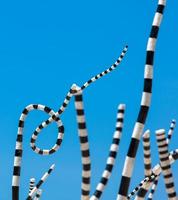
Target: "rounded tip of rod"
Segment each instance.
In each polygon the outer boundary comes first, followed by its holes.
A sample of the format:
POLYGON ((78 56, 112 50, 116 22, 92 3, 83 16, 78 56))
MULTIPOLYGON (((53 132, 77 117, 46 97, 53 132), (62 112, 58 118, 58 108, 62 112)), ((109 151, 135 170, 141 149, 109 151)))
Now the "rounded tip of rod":
POLYGON ((126 45, 125 48, 128 48, 128 45, 126 45))
POLYGON ((172 123, 174 123, 175 125, 176 121, 175 119, 174 119, 172 119, 172 123))
POLYGON ((118 106, 118 110, 119 109, 125 110, 126 105, 124 104, 119 104, 118 106))
POLYGON ((143 138, 149 138, 150 136, 150 130, 149 129, 145 131, 143 135, 143 138))
POLYGON ((165 129, 160 129, 155 131, 156 135, 160 135, 165 134, 165 129))
POLYGON ((55 164, 52 164, 50 168, 53 169, 55 168, 55 164))
POLYGON ((76 84, 72 84, 72 88, 71 86, 72 90, 75 90, 78 91, 82 89, 76 84))
POLYGON ((32 182, 35 182, 35 178, 30 178, 31 183, 32 182))

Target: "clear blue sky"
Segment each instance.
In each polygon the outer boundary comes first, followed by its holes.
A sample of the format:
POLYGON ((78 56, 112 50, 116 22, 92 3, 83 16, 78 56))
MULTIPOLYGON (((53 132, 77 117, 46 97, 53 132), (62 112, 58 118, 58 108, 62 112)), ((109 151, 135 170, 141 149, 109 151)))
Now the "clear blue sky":
MULTIPOLYGON (((33 1, 6 1, 0 2, 0 83, 1 87, 0 108, 0 130, 1 134, 0 157, 0 200, 11 200, 11 181, 13 165, 13 159, 17 129, 18 119, 23 108, 30 103, 39 103, 48 105, 57 111, 72 83, 81 85, 91 77, 112 64, 117 58, 125 44, 129 44, 129 51, 118 69, 89 87, 84 91, 84 100, 91 152, 92 164, 92 193, 99 180, 105 164, 115 125, 116 112, 118 103, 126 103, 127 107, 123 135, 120 146, 120 150, 112 176, 102 198, 103 200, 116 199, 122 168, 135 121, 138 113, 143 85, 143 76, 146 45, 157 1, 142 0, 136 1, 107 0, 73 1, 51 1, 43 0, 33 1)), ((29 178, 34 177, 38 180, 52 163, 56 163, 56 169, 43 187, 44 191, 42 199, 60 199, 65 200, 80 199, 81 164, 80 159, 79 143, 77 133, 74 105, 73 99, 62 117, 65 128, 65 136, 61 149, 54 155, 47 157, 42 157, 33 153, 29 146, 29 142, 31 134, 38 124, 47 117, 44 113, 34 112, 28 116, 25 127, 23 165, 22 169, 20 199, 26 199, 29 178)), ((171 119, 175 118, 178 122, 178 114, 177 110, 178 104, 178 61, 177 57, 178 47, 178 28, 177 24, 178 18, 178 1, 168 1, 163 23, 160 32, 156 50, 152 102, 145 129, 149 128, 152 133, 152 148, 153 164, 159 162, 154 130, 161 128, 168 130, 171 119)), ((38 146, 45 148, 50 147, 55 141, 57 133, 55 123, 39 135, 38 146)), ((140 145, 130 190, 143 178, 143 158, 142 145, 140 145)), ((162 178, 155 199, 166 199, 163 180, 162 178)), ((177 129, 170 145, 170 150, 177 148, 177 142, 178 138, 177 129)), ((174 172, 178 169, 178 164, 174 164, 173 169, 176 181, 176 187, 178 190, 178 174, 174 172)))

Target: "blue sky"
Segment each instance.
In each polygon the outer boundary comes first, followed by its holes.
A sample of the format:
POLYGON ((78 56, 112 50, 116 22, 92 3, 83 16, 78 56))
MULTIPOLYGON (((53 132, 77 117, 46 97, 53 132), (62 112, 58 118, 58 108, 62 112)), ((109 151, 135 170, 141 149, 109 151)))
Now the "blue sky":
MULTIPOLYGON (((119 152, 114 170, 108 185, 102 197, 103 200, 116 199, 122 168, 135 121, 138 113, 143 83, 143 76, 146 45, 157 1, 142 0, 136 1, 127 1, 115 0, 109 1, 103 0, 77 1, 33 1, 1 1, 0 6, 0 76, 1 94, 0 103, 1 107, 0 118, 1 123, 0 130, 1 134, 0 157, 0 179, 3 183, 0 187, 0 199, 5 200, 11 199, 11 181, 13 165, 13 159, 18 121, 21 112, 25 106, 31 103, 39 103, 47 105, 57 111, 73 82, 81 85, 91 77, 109 66, 115 61, 125 45, 129 44, 129 49, 127 54, 119 68, 86 89, 84 93, 84 103, 91 150, 92 168, 92 192, 93 192, 104 168, 115 125, 116 112, 118 103, 127 103, 124 128, 119 152)), ((28 180, 32 177, 39 179, 52 163, 56 164, 55 170, 43 187, 44 191, 42 199, 60 199, 67 200, 80 198, 80 189, 81 169, 79 145, 73 99, 66 111, 61 117, 65 126, 65 137, 60 150, 54 155, 47 157, 42 157, 33 153, 29 146, 29 142, 31 134, 38 124, 48 116, 37 111, 30 114, 26 122, 24 137, 24 151, 22 169, 20 199, 24 199, 27 194, 28 180)), ((158 162, 158 155, 154 130, 161 128, 168 130, 171 119, 175 118, 178 122, 178 114, 177 110, 178 104, 178 62, 177 58, 178 46, 178 28, 177 24, 178 18, 178 1, 168 1, 162 26, 159 35, 156 51, 152 102, 145 129, 149 128, 151 132, 153 166, 158 162)), ((41 148, 47 148, 54 144, 57 133, 55 124, 53 124, 42 132, 37 143, 41 148)), ((142 146, 140 144, 130 190, 143 178, 143 155, 142 146)), ((161 179, 155 199, 166 198, 163 179, 161 179)), ((170 144, 170 150, 177 148, 177 128, 170 144)), ((172 167, 175 178, 176 187, 178 190, 178 176, 176 172, 178 165, 176 164, 172 167)))

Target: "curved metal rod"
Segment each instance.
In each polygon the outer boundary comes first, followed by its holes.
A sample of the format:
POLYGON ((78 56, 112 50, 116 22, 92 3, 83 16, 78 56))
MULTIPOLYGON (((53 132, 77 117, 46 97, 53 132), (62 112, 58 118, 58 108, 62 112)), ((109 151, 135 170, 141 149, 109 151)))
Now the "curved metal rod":
POLYGON ((142 94, 141 103, 139 112, 138 117, 133 130, 132 136, 127 155, 125 161, 123 169, 122 174, 120 185, 118 193, 117 200, 122 200, 127 198, 130 182, 132 175, 137 151, 142 133, 146 120, 150 105, 152 93, 152 88, 153 70, 154 58, 155 48, 157 40, 159 29, 162 20, 163 12, 164 8, 166 4, 166 0, 159 0, 156 12, 154 18, 150 35, 148 40, 146 54, 146 60, 144 78, 144 86, 142 94))
MULTIPOLYGON (((63 137, 64 133, 64 127, 61 120, 60 121, 59 115, 63 113, 67 106, 72 96, 79 92, 75 90, 76 86, 74 83, 71 88, 67 94, 63 103, 58 112, 55 112, 50 108, 46 106, 39 104, 31 104, 24 109, 20 117, 19 122, 17 135, 15 151, 14 160, 13 174, 12 181, 12 200, 19 200, 19 188, 20 184, 21 164, 23 148, 22 146, 23 138, 23 134, 24 124, 26 117, 30 111, 35 110, 40 110, 50 115, 50 118, 38 126, 33 134, 31 138, 31 142, 30 143, 32 150, 39 154, 44 155, 48 155, 56 152, 59 148, 62 142, 63 137), (36 146, 35 143, 39 134, 43 128, 47 127, 52 121, 55 121, 57 125, 58 129, 58 135, 56 143, 51 149, 41 149, 36 146)), ((121 55, 114 65, 103 73, 103 72, 99 75, 96 76, 88 81, 88 85, 84 84, 83 89, 84 89, 90 84, 105 75, 109 73, 117 67, 125 54, 127 50, 127 46, 126 46, 123 51, 121 55)))
MULTIPOLYGON (((99 74, 93 77, 89 80, 81 87, 80 87, 82 91, 86 88, 92 83, 114 70, 120 63, 125 55, 128 49, 128 46, 126 46, 123 50, 121 54, 117 60, 111 67, 99 74)), ((60 116, 65 110, 67 107, 70 101, 71 97, 72 97, 79 91, 77 90, 76 89, 76 84, 73 84, 70 89, 65 98, 64 101, 59 109, 55 114, 56 117, 60 116)), ((37 138, 37 136, 42 129, 46 127, 52 122, 55 120, 51 117, 49 119, 45 121, 41 124, 39 125, 40 129, 35 138, 35 142, 37 138)))

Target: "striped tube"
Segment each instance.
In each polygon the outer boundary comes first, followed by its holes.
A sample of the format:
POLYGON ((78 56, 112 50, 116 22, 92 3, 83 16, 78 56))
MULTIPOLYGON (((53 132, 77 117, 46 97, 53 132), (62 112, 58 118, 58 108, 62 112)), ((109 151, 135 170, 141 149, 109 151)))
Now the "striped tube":
MULTIPOLYGON (((37 105, 31 104, 24 109, 20 117, 19 122, 17 135, 15 151, 14 160, 13 174, 12 181, 12 200, 19 200, 19 191, 20 183, 21 165, 23 149, 22 143, 23 141, 23 135, 24 123, 27 116, 30 111, 35 110, 40 110, 47 113, 48 114, 53 117, 57 124, 58 130, 58 137, 55 145, 49 150, 42 150, 35 146, 33 146, 34 150, 36 153, 45 155, 54 153, 60 146, 60 145, 62 141, 64 130, 64 128, 60 119, 54 116, 55 112, 51 109, 50 108, 40 104, 37 105)), ((41 127, 39 126, 40 127, 36 130, 35 134, 35 136, 37 131, 38 133, 41 127)), ((31 143, 33 142, 32 140, 31 143)))
POLYGON ((152 176, 146 177, 140 182, 138 186, 134 188, 134 189, 127 197, 127 199, 131 199, 131 197, 135 195, 137 192, 138 191, 139 191, 141 187, 143 187, 144 184, 148 182, 151 182, 155 177, 155 175, 154 174, 150 175, 152 176))
POLYGON ((126 45, 121 54, 117 60, 111 67, 97 75, 93 77, 85 83, 84 84, 81 88, 83 90, 86 88, 92 83, 104 76, 112 71, 117 68, 117 67, 120 63, 125 55, 128 49, 128 46, 126 45))
POLYGON ((151 157, 150 142, 150 131, 148 130, 144 133, 143 138, 143 146, 144 152, 143 150, 144 154, 144 171, 145 177, 150 176, 151 176, 152 172, 151 167, 151 157))
POLYGON ((26 199, 27 200, 32 200, 33 198, 36 194, 40 187, 46 180, 54 169, 55 165, 53 164, 50 168, 42 177, 35 187, 33 189, 26 199))
POLYGON ((35 197, 34 196, 34 200, 40 200, 40 198, 42 194, 42 190, 40 189, 38 189, 35 197))
MULTIPOLYGON (((102 77, 107 74, 114 70, 120 63, 125 55, 127 51, 128 47, 129 46, 125 46, 125 47, 122 52, 120 56, 117 60, 111 67, 99 74, 93 77, 84 84, 81 88, 82 91, 89 86, 89 85, 102 77)), ((76 84, 73 84, 70 89, 65 98, 61 106, 57 112, 55 114, 56 117, 60 116, 65 110, 67 107, 70 101, 72 96, 76 94, 78 92, 74 89, 76 88, 76 84)), ((51 117, 45 121, 41 124, 39 125, 40 129, 40 131, 54 121, 55 120, 51 117)))
POLYGON ((157 176, 151 188, 151 190, 148 196, 148 200, 152 200, 153 198, 153 196, 155 192, 156 188, 158 184, 158 181, 160 176, 157 176))
MULTIPOLYGON (((168 145, 172 137, 172 135, 174 131, 176 123, 177 122, 173 119, 171 122, 171 123, 168 133, 167 139, 167 143, 168 145)), ((153 198, 153 196, 156 190, 157 184, 158 186, 159 177, 159 175, 154 182, 152 186, 151 190, 148 196, 148 200, 152 200, 153 198)))
POLYGON ((172 135, 174 131, 176 124, 176 120, 173 119, 171 122, 171 123, 168 133, 167 139, 167 143, 168 145, 172 137, 172 135))
POLYGON ((78 86, 78 88, 76 88, 80 91, 75 95, 75 105, 77 116, 78 129, 78 133, 80 141, 80 145, 82 160, 82 186, 81 184, 82 191, 81 200, 89 200, 90 188, 91 167, 90 155, 88 139, 88 135, 86 126, 85 117, 84 111, 83 102, 82 92, 78 86))
POLYGON ((117 200, 123 200, 127 198, 128 191, 133 171, 135 159, 140 139, 144 126, 146 120, 150 105, 151 100, 152 88, 153 68, 154 58, 154 54, 157 38, 160 25, 162 20, 163 12, 166 2, 166 0, 159 0, 157 10, 155 14, 154 18, 150 35, 148 41, 147 46, 146 61, 144 77, 144 87, 142 95, 140 110, 138 116, 137 121, 134 127, 133 134, 132 132, 132 137, 128 151, 125 161, 121 179, 120 186, 118 193, 117 200))
POLYGON ((168 199, 172 200, 176 200, 176 194, 174 186, 173 175, 172 175, 170 163, 169 158, 168 145, 166 141, 165 130, 161 129, 159 130, 157 130, 156 133, 157 142, 159 155, 160 160, 160 164, 161 166, 164 179, 166 188, 166 191, 168 195, 168 199))
MULTIPOLYGON (((136 194, 137 191, 145 184, 149 184, 149 187, 151 187, 152 183, 152 181, 156 179, 156 177, 160 175, 162 171, 160 164, 157 164, 152 170, 153 174, 151 175, 150 179, 146 179, 150 177, 147 177, 140 182, 140 184, 138 184, 138 186, 134 189, 132 191, 128 196, 127 198, 129 198, 129 199, 136 194), (142 182, 143 184, 141 184, 142 182), (146 181, 147 180, 149 181, 146 181), (136 189, 137 188, 139 189, 136 189)), ((178 161, 178 149, 175 150, 170 152, 169 154, 169 158, 170 164, 173 164, 177 159, 178 161)))
POLYGON ((29 187, 29 193, 32 191, 35 186, 35 178, 31 178, 30 180, 29 187))
MULTIPOLYGON (((151 164, 151 159, 150 142, 150 132, 148 129, 143 135, 143 141, 144 157, 144 171, 145 177, 148 177, 152 175, 151 164)), ((136 200, 144 200, 144 198, 146 194, 149 187, 149 186, 150 185, 145 183, 139 190, 135 199, 136 200)))
POLYGON ((111 175, 112 171, 114 165, 118 150, 123 126, 124 116, 125 108, 125 104, 120 104, 118 107, 117 117, 116 128, 116 129, 114 133, 112 143, 110 149, 109 155, 107 161, 107 163, 104 171, 102 175, 102 177, 99 183, 96 188, 95 192, 94 193, 91 197, 90 200, 96 200, 100 199, 100 198, 109 179, 111 175))

